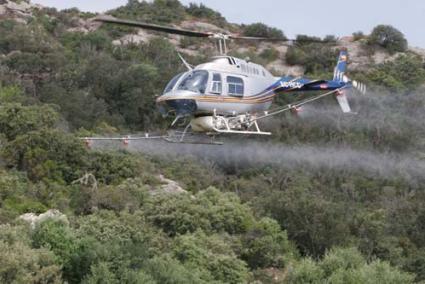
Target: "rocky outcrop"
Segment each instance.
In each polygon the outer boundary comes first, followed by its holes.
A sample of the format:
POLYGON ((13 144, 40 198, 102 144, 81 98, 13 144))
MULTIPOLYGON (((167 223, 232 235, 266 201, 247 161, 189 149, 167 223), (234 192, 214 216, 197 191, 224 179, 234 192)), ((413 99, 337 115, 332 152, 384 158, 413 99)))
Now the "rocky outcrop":
POLYGON ((199 21, 195 21, 191 20, 192 21, 183 21, 180 25, 180 27, 186 29, 190 30, 194 30, 204 32, 224 33, 229 33, 229 32, 215 25, 208 23, 199 21))
MULTIPOLYGON (((390 55, 384 50, 377 50, 372 54, 364 48, 362 41, 355 41, 352 36, 339 38, 336 48, 347 48, 349 52, 350 71, 365 71, 369 68, 371 64, 379 64, 388 61, 394 60, 399 54, 390 55)), ((279 59, 269 63, 266 68, 279 76, 283 75, 302 76, 305 70, 302 66, 290 66, 285 61, 285 56, 289 46, 280 43, 260 42, 253 45, 249 45, 243 42, 234 42, 230 44, 232 50, 242 54, 248 51, 252 51, 258 54, 268 48, 272 48, 279 52, 279 59)), ((32 4, 28 1, 14 2, 10 0, 0 0, 0 20, 5 19, 13 19, 18 22, 25 23, 32 17, 35 9, 43 9, 42 5, 32 4)), ((207 41, 200 42, 196 39, 196 44, 182 45, 182 37, 175 35, 168 35, 167 38, 175 46, 178 51, 195 57, 202 54, 214 46, 212 40, 210 45, 207 41)), ((149 42, 153 38, 162 35, 144 30, 138 29, 136 34, 128 34, 117 40, 113 41, 113 45, 120 45, 137 44, 149 42)), ((177 27, 185 29, 209 32, 215 32, 227 34, 233 33, 229 31, 207 22, 192 19, 181 22, 177 27)), ((97 30, 102 24, 91 19, 86 19, 75 16, 72 26, 67 31, 74 32, 88 33, 97 30)), ((425 58, 425 49, 417 48, 409 48, 409 50, 425 58)), ((239 30, 239 26, 235 26, 232 30, 239 30)))
POLYGON ((43 7, 41 6, 36 4, 32 4, 28 2, 24 1, 20 1, 19 3, 8 0, 0 0, 0 20, 5 18, 12 19, 13 19, 18 22, 24 23, 28 22, 26 21, 33 16, 33 10, 36 9, 40 9, 43 7))
POLYGON ((138 30, 137 34, 129 34, 124 36, 118 40, 113 41, 113 44, 117 46, 121 45, 138 44, 149 42, 150 39, 154 37, 154 35, 149 33, 145 31, 140 29, 141 30, 138 30))
POLYGON ((20 216, 19 219, 29 223, 32 229, 36 228, 37 225, 48 220, 53 220, 67 224, 69 223, 68 219, 67 219, 66 215, 62 214, 59 210, 51 209, 53 210, 49 210, 46 212, 38 215, 34 213, 28 213, 20 216))
POLYGON ((87 33, 92 32, 98 29, 102 24, 99 22, 93 21, 94 18, 90 19, 84 19, 76 17, 75 17, 71 20, 73 20, 73 27, 72 27, 66 30, 69 32, 76 32, 87 33))
POLYGON ((153 195, 161 193, 170 194, 178 194, 187 193, 187 191, 182 188, 178 183, 172 180, 166 178, 162 175, 159 175, 158 177, 161 183, 162 183, 157 190, 152 192, 153 195))

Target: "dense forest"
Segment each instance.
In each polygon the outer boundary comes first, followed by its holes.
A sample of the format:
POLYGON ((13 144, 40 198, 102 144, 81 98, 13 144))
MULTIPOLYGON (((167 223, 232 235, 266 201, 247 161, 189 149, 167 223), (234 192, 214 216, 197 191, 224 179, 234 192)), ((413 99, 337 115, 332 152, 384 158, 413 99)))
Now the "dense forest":
MULTIPOLYGON (((72 9, 60 10, 30 6, 25 15, 0 11, 0 283, 408 283, 425 282, 425 58, 409 48, 403 34, 394 27, 382 25, 376 27, 369 36, 356 31, 352 38, 367 56, 382 52, 390 59, 380 63, 369 62, 365 70, 354 70, 349 75, 367 84, 370 89, 367 96, 352 95, 350 99, 358 115, 342 115, 332 100, 315 103, 298 118, 285 114, 261 125, 274 133, 270 138, 229 138, 223 146, 170 145, 165 142, 113 147, 87 147, 79 137, 166 130, 171 123, 160 116, 155 107, 155 98, 173 76, 183 67, 175 48, 196 49, 211 46, 211 51, 183 54, 192 64, 206 61, 213 52, 213 44, 184 39, 177 42, 170 36, 153 33, 149 41, 116 45, 115 41, 137 31, 133 29, 103 25, 80 30, 96 15, 72 9)), ((107 13, 119 17, 177 26, 185 20, 206 22, 235 33, 256 36, 286 38, 282 31, 259 23, 248 25, 231 24, 219 13, 203 5, 191 4, 185 7, 177 0, 159 0, 144 2, 129 0, 128 4, 107 13)), ((285 64, 303 66, 307 76, 330 78, 340 46, 333 35, 312 43, 310 36, 300 35, 296 44, 289 47, 283 59, 272 45, 258 53, 249 43, 245 52, 233 51, 233 55, 246 56, 262 64, 281 59, 285 64)), ((297 98, 280 96, 274 104, 283 105, 297 98)), ((11 5, 12 1, 0 0, 0 5, 11 5)), ((16 5, 30 5, 23 1, 14 1, 16 5)))

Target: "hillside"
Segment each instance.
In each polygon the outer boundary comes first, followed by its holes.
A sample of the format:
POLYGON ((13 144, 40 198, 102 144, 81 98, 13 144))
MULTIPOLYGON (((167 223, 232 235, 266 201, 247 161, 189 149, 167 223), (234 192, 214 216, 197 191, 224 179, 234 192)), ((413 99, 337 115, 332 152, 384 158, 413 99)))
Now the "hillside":
MULTIPOLYGON (((94 23, 96 15, 72 9, 61 11, 23 1, 0 0, 0 283, 422 283, 425 279, 425 110, 425 50, 408 48, 403 35, 394 27, 378 26, 371 35, 355 34, 339 39, 329 36, 320 43, 307 42, 314 36, 298 36, 299 43, 290 46, 274 43, 231 42, 231 54, 263 64, 276 74, 331 78, 338 49, 349 49, 349 76, 367 84, 370 90, 365 97, 354 93, 348 97, 358 115, 343 115, 332 98, 306 107, 299 117, 281 115, 261 125, 274 135, 266 138, 236 137, 224 138, 225 146, 171 144, 157 141, 123 144, 110 142, 98 143, 89 148, 79 137, 152 131, 162 133, 169 128, 171 118, 165 119, 155 110, 155 98, 174 75, 184 69, 176 51, 180 51, 191 64, 204 63, 215 51, 212 42, 94 23)), ((229 23, 220 13, 202 5, 183 6, 176 0, 156 0, 151 3, 134 1, 107 13, 113 16, 197 30, 228 32, 250 36, 285 37, 284 32, 262 24, 240 25, 229 23)), ((277 97, 275 106, 285 105, 304 94, 277 97)))

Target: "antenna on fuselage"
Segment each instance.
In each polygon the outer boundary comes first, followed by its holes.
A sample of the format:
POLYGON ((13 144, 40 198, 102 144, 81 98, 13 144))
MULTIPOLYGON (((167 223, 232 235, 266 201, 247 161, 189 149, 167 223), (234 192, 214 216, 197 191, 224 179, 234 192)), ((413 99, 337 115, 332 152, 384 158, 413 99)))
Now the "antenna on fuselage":
POLYGON ((191 65, 184 59, 182 55, 178 52, 179 53, 177 53, 179 57, 183 63, 189 71, 192 71, 193 69, 192 65, 191 65))

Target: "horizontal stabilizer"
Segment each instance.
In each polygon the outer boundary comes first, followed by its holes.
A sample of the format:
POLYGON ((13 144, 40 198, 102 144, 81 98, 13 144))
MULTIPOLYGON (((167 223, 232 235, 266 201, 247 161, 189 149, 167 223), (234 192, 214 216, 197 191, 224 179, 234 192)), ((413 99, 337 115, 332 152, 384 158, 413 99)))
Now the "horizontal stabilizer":
POLYGON ((341 108, 344 113, 349 113, 351 112, 351 108, 348 101, 347 97, 344 91, 340 91, 336 93, 336 98, 341 108))

